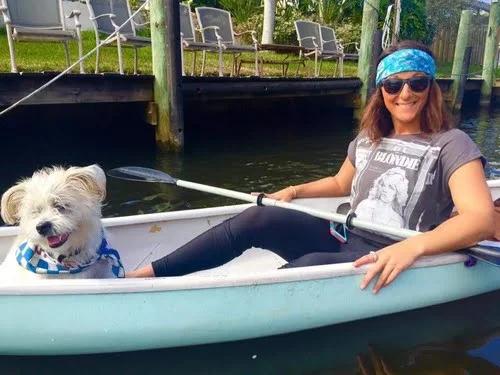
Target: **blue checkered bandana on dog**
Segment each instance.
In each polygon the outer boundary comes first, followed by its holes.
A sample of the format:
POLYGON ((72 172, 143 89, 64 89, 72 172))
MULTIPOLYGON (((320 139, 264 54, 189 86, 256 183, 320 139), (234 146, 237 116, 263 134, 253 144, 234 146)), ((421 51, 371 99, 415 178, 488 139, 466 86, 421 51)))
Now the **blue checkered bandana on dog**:
POLYGON ((435 77, 436 68, 434 60, 430 55, 423 51, 416 49, 402 49, 404 50, 399 50, 387 56, 379 63, 377 68, 376 83, 377 86, 386 78, 394 74, 412 71, 422 72, 432 77, 435 77))
POLYGON ((119 278, 123 278, 125 274, 119 253, 115 249, 109 248, 106 239, 103 237, 101 244, 95 256, 89 261, 83 264, 77 264, 65 265, 53 259, 37 246, 33 246, 27 242, 22 243, 18 248, 16 252, 16 258, 19 265, 29 271, 40 274, 75 274, 86 270, 96 262, 102 259, 107 259, 111 265, 113 274, 119 278))

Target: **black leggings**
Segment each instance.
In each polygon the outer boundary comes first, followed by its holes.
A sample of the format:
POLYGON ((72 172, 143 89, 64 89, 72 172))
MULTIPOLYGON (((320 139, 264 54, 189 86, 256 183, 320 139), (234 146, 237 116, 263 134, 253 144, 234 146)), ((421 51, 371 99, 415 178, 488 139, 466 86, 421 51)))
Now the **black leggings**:
POLYGON ((248 248, 257 247, 272 251, 289 262, 281 268, 298 267, 326 264, 351 262, 373 250, 381 249, 384 245, 366 239, 352 232, 348 234, 348 244, 342 244, 329 233, 329 221, 311 216, 305 213, 271 206, 265 207, 254 206, 203 233, 172 253, 152 263, 153 269, 156 276, 177 276, 215 267, 222 265, 240 255, 248 248))

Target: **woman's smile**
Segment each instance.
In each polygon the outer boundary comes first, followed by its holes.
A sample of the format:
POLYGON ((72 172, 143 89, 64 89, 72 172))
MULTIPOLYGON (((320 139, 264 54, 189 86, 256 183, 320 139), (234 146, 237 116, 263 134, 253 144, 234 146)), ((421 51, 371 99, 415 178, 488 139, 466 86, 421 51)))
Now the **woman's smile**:
MULTIPOLYGON (((396 134, 420 133, 420 119, 421 113, 428 99, 429 88, 428 88, 422 92, 414 92, 410 87, 408 83, 405 83, 399 92, 392 94, 387 93, 383 87, 382 92, 385 105, 387 109, 390 113, 392 118, 396 134)), ((404 72, 402 73, 395 74, 389 78, 407 79, 418 76, 423 75, 421 72, 404 72)))
POLYGON ((414 106, 417 102, 415 100, 414 102, 406 103, 396 103, 396 105, 401 107, 404 108, 410 108, 414 106))

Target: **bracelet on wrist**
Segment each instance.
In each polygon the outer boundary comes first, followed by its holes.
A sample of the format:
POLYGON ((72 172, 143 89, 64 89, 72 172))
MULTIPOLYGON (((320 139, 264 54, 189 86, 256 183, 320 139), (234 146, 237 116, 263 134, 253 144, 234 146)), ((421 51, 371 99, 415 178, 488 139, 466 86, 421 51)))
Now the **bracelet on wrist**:
POLYGON ((297 196, 297 192, 295 186, 292 185, 288 187, 291 188, 293 192, 293 196, 292 199, 295 199, 297 196))

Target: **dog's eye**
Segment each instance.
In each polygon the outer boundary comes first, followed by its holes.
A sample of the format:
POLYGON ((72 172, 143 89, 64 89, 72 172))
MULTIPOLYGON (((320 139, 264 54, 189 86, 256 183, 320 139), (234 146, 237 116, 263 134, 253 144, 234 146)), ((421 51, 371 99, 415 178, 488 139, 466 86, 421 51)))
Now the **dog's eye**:
POLYGON ((57 211, 61 212, 61 213, 66 211, 67 209, 64 205, 57 203, 56 204, 55 202, 54 207, 57 211))

